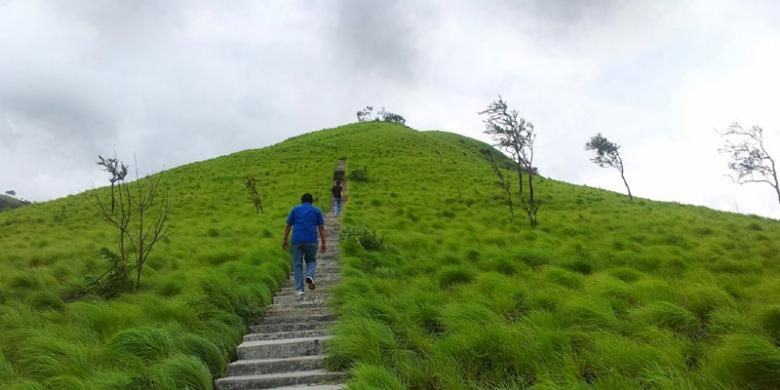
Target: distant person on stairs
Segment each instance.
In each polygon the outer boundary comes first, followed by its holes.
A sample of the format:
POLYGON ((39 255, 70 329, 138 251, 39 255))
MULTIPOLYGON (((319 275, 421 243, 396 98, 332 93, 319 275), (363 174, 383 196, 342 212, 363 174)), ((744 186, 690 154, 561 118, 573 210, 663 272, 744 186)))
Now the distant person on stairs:
POLYGON ((293 208, 288 216, 284 236, 283 249, 291 248, 288 242, 289 232, 293 229, 291 252, 293 263, 295 282, 296 295, 304 295, 304 279, 310 290, 316 289, 315 278, 317 246, 317 230, 321 239, 320 252, 326 253, 324 219, 321 210, 313 205, 313 198, 311 194, 306 193, 301 196, 301 204, 293 208), (303 263, 304 259, 306 263, 305 279, 303 273, 303 263))
POLYGON ((340 213, 342 202, 342 193, 343 189, 339 181, 336 181, 334 185, 331 190, 333 199, 333 206, 332 210, 337 217, 340 213))

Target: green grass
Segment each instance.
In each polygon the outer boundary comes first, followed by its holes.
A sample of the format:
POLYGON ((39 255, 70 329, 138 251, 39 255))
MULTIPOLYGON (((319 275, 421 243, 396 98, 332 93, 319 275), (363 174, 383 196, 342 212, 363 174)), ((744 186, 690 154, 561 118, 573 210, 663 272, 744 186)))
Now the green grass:
POLYGON ((317 146, 311 147, 311 155, 287 143, 263 149, 246 151, 165 171, 162 184, 170 191, 170 221, 173 235, 155 249, 145 269, 140 289, 108 301, 94 297, 72 298, 83 282, 83 274, 102 274, 105 265, 98 252, 101 247, 114 248, 115 232, 99 218, 93 197, 108 195, 105 188, 66 198, 5 211, 0 216, 0 388, 169 389, 211 389, 213 378, 222 376, 249 321, 260 315, 289 272, 289 257, 281 248, 284 217, 305 191, 327 193, 336 157, 317 154, 317 146), (265 195, 265 213, 257 216, 242 180, 251 174, 258 179, 258 187, 265 195))
POLYGON ((334 368, 355 370, 351 384, 357 388, 458 389, 646 388, 661 389, 737 388, 780 388, 777 370, 780 276, 780 224, 767 219, 713 211, 705 208, 638 199, 631 203, 624 195, 542 178, 537 185, 543 204, 539 214, 540 228, 531 231, 522 215, 512 222, 488 165, 477 153, 485 144, 444 132, 415 132, 384 126, 348 135, 340 148, 352 167, 368 167, 370 181, 350 183, 345 222, 346 229, 374 232, 383 241, 382 249, 369 249, 344 241, 344 281, 335 294, 340 317, 329 361, 334 368))
POLYGON ((0 213, 0 388, 211 388, 211 379, 222 374, 248 321, 260 313, 289 270, 289 259, 280 247, 284 216, 303 191, 327 193, 336 160, 346 156, 349 170, 366 167, 369 180, 349 183, 342 240, 343 281, 333 296, 339 318, 329 352, 331 367, 352 371, 351 387, 359 389, 547 389, 570 388, 618 389, 771 389, 779 387, 780 301, 780 226, 777 221, 637 198, 633 203, 621 194, 540 178, 537 185, 541 203, 538 228, 532 231, 521 214, 512 222, 489 166, 480 156, 481 142, 443 132, 419 132, 392 124, 364 123, 307 134, 265 149, 247 151, 169 170, 164 180, 171 190, 171 222, 176 234, 153 253, 140 290, 107 301, 95 298, 69 299, 85 272, 96 272, 102 264, 97 250, 110 244, 114 233, 100 221, 92 201, 101 190, 0 213), (242 183, 246 175, 254 175, 265 196, 266 213, 258 217, 242 183))

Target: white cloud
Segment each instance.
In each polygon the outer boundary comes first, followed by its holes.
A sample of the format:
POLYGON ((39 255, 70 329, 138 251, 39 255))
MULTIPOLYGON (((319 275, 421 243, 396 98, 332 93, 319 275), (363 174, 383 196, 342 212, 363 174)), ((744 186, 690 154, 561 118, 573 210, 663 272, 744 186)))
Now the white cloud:
POLYGON ((500 93, 539 129, 537 161, 543 173, 564 180, 624 191, 617 173, 590 165, 583 144, 598 131, 623 146, 628 177, 637 196, 699 204, 778 217, 780 210, 768 188, 734 185, 725 178, 725 161, 716 152, 720 141, 712 129, 737 121, 765 126, 770 146, 780 153, 780 120, 775 109, 780 101, 780 48, 779 7, 773 3, 718 0, 678 2, 566 1, 499 1, 484 3, 434 0, 419 2, 342 1, 335 3, 299 1, 259 3, 161 2, 59 2, 10 0, 0 4, 0 166, 13 168, 0 170, 0 184, 38 201, 85 189, 102 182, 93 162, 95 154, 116 152, 127 158, 136 153, 145 169, 154 170, 279 141, 295 134, 352 121, 356 110, 368 103, 404 114, 412 127, 454 131, 485 140, 478 112, 500 93))

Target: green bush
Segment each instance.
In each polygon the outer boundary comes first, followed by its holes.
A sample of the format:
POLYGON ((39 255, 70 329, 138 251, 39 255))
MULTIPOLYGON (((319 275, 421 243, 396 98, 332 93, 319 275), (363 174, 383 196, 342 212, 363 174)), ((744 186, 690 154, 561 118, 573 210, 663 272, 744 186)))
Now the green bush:
POLYGON ((154 360, 168 355, 172 349, 172 345, 171 334, 167 330, 159 328, 142 327, 123 330, 110 338, 108 344, 112 351, 118 354, 133 356, 146 360, 154 360))
POLYGON ((369 179, 367 167, 363 167, 362 169, 356 169, 352 170, 348 176, 349 181, 360 182, 365 182, 369 181, 369 179))
POLYGON ((766 333, 776 345, 780 346, 780 306, 776 306, 766 309, 760 316, 760 323, 762 327, 766 333))
POLYGON ((165 360, 160 364, 159 368, 162 377, 169 378, 174 384, 176 389, 209 390, 213 390, 213 380, 208 368, 199 359, 192 356, 177 354, 165 360))
POLYGON ((45 291, 39 291, 31 294, 27 302, 34 308, 40 310, 62 310, 65 306, 65 305, 61 298, 49 292, 45 291))
POLYGON ((349 384, 349 389, 362 390, 405 390, 406 388, 398 377, 384 367, 375 365, 359 364, 353 371, 353 377, 349 384))
POLYGON ((438 279, 439 281, 439 286, 443 288, 448 288, 457 284, 470 283, 474 278, 474 272, 468 268, 460 266, 449 266, 443 268, 439 273, 438 279))
POLYGON ((643 320, 660 326, 667 327, 677 332, 689 335, 693 335, 700 330, 700 325, 696 315, 689 311, 672 303, 663 301, 658 301, 650 304, 640 310, 638 314, 643 320))
POLYGON ((726 383, 732 383, 740 388, 763 389, 777 389, 780 385, 780 350, 765 339, 750 335, 732 335, 725 338, 721 347, 717 349, 714 359, 715 365, 714 373, 726 383))
POLYGON ((377 234, 376 231, 372 230, 365 226, 361 225, 348 225, 341 228, 341 241, 349 244, 353 244, 362 249, 370 251, 378 251, 384 249, 385 245, 384 242, 384 238, 377 234))

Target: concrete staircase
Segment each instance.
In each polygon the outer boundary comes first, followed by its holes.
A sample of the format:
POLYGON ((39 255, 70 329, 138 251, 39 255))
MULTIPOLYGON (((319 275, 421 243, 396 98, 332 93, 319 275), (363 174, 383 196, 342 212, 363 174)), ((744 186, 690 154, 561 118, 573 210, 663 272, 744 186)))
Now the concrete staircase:
POLYGON ((330 338, 328 329, 336 318, 327 305, 329 287, 339 282, 340 277, 339 256, 339 232, 340 226, 338 218, 329 213, 325 218, 328 250, 326 254, 318 254, 317 269, 317 287, 314 291, 307 288, 304 297, 295 295, 292 275, 274 299, 270 312, 256 325, 252 326, 237 349, 239 360, 230 364, 226 377, 219 379, 214 383, 219 390, 277 389, 294 390, 298 389, 319 390, 333 390, 346 388, 341 382, 345 377, 345 373, 326 371, 324 364, 324 351, 330 338))

